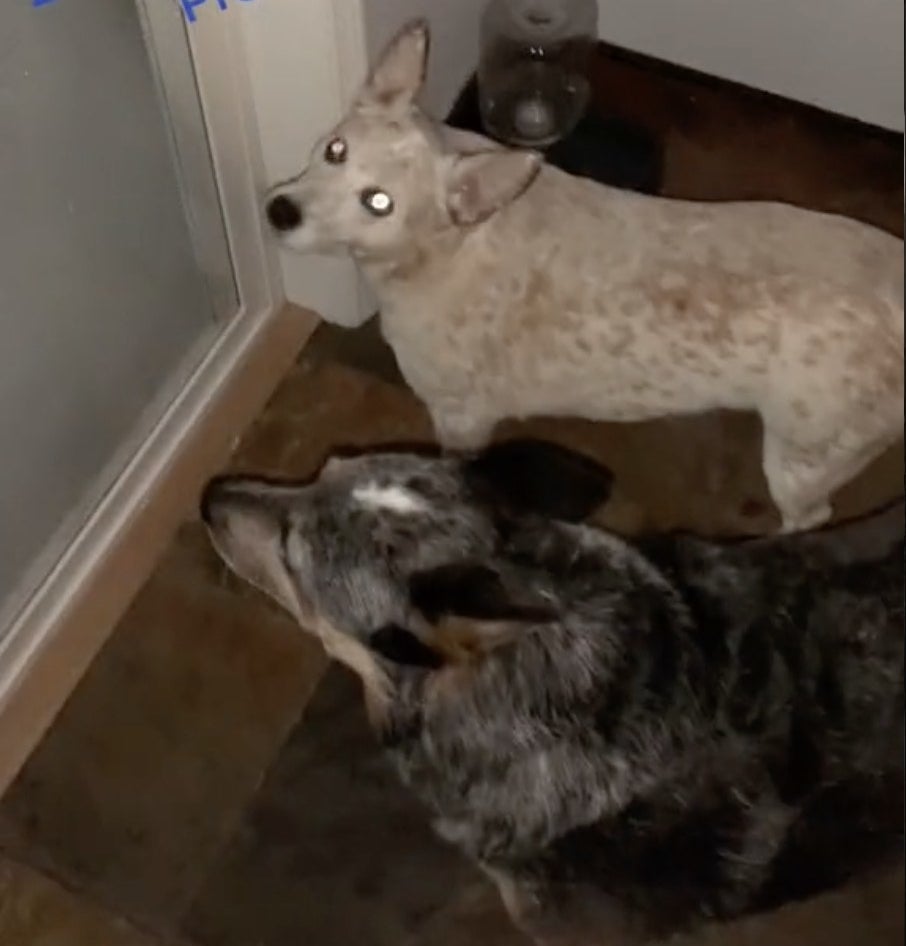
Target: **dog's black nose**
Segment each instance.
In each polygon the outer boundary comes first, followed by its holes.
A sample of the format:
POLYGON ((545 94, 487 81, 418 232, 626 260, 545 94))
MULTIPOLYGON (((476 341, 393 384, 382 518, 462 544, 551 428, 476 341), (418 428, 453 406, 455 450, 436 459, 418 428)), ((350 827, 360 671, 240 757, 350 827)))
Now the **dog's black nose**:
POLYGON ((281 232, 291 231, 301 225, 303 217, 300 205, 292 199, 284 195, 278 195, 268 202, 266 209, 266 215, 269 222, 274 229, 281 232))

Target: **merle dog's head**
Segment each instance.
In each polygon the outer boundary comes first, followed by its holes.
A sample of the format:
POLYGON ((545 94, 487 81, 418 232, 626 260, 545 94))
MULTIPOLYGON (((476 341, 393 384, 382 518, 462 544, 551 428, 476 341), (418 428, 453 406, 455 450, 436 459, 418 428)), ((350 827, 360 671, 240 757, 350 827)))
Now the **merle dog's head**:
POLYGON ((555 445, 532 441, 511 441, 466 458, 387 452, 331 459, 313 481, 299 484, 277 483, 256 478, 228 477, 213 480, 205 490, 201 510, 217 551, 234 571, 284 605, 304 627, 318 634, 331 654, 349 665, 368 681, 376 676, 381 659, 430 667, 444 658, 426 639, 440 620, 451 618, 469 622, 468 633, 457 635, 457 646, 479 648, 488 643, 507 621, 542 618, 546 606, 525 589, 510 589, 494 567, 495 549, 511 518, 532 514, 572 521, 583 518, 608 498, 611 473, 586 457, 555 445))

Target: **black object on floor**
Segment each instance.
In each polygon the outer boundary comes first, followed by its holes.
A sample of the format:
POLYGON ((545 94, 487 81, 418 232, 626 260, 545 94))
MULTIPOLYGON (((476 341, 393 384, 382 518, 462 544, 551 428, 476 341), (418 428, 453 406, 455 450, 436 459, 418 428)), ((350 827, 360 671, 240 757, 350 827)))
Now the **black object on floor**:
MULTIPOLYGON (((572 174, 587 177, 607 185, 649 194, 660 193, 663 164, 662 150, 658 141, 641 127, 615 118, 603 118, 590 109, 572 134, 549 147, 544 153, 548 162, 572 174)), ((460 129, 484 134, 479 107, 477 78, 473 75, 461 92, 447 119, 447 124, 460 129)))

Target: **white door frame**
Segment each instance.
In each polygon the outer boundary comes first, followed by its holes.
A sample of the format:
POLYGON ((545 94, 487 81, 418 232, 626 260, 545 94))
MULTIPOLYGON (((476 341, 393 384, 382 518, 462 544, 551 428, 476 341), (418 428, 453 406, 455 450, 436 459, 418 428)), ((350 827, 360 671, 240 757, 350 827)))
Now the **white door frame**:
MULTIPOLYGON (((253 93, 257 104, 265 170, 271 183, 297 175, 307 162, 315 142, 342 117, 364 77, 367 60, 362 0, 249 0, 236 10, 242 14, 253 93)), ((283 251, 279 253, 280 270, 288 300, 316 310, 328 320, 348 327, 359 323, 370 314, 360 292, 361 285, 355 265, 348 255, 321 256, 283 251)))
MULTIPOLYGON (((196 366, 180 390, 168 392, 135 442, 124 445, 116 481, 68 547, 57 551, 53 565, 24 606, 0 617, 0 794, 5 789, 32 750, 153 567, 179 522, 193 511, 201 483, 227 458, 238 434, 258 410, 318 323, 314 313, 286 306, 278 257, 265 235, 259 200, 268 183, 256 116, 259 110, 248 66, 243 6, 235 1, 223 12, 210 0, 188 32, 240 302, 239 310, 202 349, 188 354, 196 366)), ((320 35, 307 34, 307 42, 338 44, 338 57, 350 56, 340 45, 354 35, 358 0, 342 0, 345 10, 323 20, 320 35)), ((341 85, 338 71, 334 88, 319 88, 318 94, 337 95, 341 85)), ((291 0, 257 0, 260 5, 291 0)), ((147 0, 154 5, 178 0, 147 0)))

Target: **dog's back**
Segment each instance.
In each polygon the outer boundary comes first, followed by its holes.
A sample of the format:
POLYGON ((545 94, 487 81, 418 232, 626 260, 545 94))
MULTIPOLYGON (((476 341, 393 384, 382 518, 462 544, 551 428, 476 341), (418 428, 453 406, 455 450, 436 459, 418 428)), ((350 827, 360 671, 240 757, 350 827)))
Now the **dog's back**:
MULTIPOLYGON (((904 649, 904 506, 902 501, 864 520, 798 536, 763 539, 722 547, 685 537, 642 544, 683 592, 702 635, 719 626, 724 646, 712 664, 722 682, 716 716, 723 731, 743 740, 772 786, 765 809, 755 815, 769 819, 784 811, 791 814, 784 839, 749 906, 762 907, 814 892, 846 878, 853 870, 900 849, 903 829, 904 649)), ((728 817, 734 806, 718 802, 707 822, 728 817)), ((682 837, 702 830, 701 819, 693 809, 682 837)), ((708 847, 697 842, 691 847, 703 857, 708 847)))
POLYGON ((717 626, 726 647, 714 668, 724 680, 727 724, 756 734, 769 728, 773 705, 790 706, 823 734, 823 749, 833 753, 835 744, 847 759, 863 753, 865 733, 876 732, 883 718, 895 726, 902 703, 904 591, 904 507, 902 501, 865 519, 812 533, 720 545, 682 536, 641 542, 641 547, 679 590, 694 616, 701 634, 717 626))
POLYGON ((631 545, 588 529, 537 522, 513 529, 495 566, 511 581, 535 588, 560 611, 555 623, 541 621, 470 669, 457 668, 453 686, 410 690, 408 696, 423 702, 392 746, 407 781, 435 808, 447 836, 495 870, 526 871, 549 884, 594 886, 658 930, 700 913, 732 915, 817 889, 844 877, 875 840, 890 845, 893 808, 878 809, 902 774, 903 662, 903 508, 866 523, 816 534, 723 546, 677 535, 631 545), (864 542, 866 528, 879 538, 864 542))

